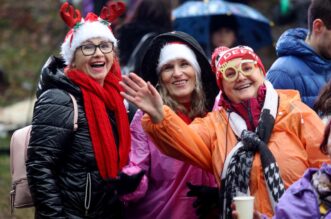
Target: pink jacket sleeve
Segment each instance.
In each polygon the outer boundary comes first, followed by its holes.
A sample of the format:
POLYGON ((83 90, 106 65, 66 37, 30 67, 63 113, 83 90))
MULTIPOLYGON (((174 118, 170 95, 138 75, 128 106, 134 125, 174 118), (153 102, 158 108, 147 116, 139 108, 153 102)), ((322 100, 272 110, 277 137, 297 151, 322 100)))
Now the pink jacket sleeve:
MULTIPOLYGON (((135 115, 130 125, 131 137, 131 144, 130 161, 127 166, 123 168, 123 172, 129 175, 137 173, 141 170, 144 170, 147 176, 150 170, 149 164, 150 162, 150 151, 148 143, 148 136, 143 129, 141 125, 141 119, 143 115, 142 111, 138 110, 135 115)), ((137 201, 145 195, 148 188, 148 178, 145 174, 140 184, 134 192, 121 197, 121 200, 126 201, 137 201)))

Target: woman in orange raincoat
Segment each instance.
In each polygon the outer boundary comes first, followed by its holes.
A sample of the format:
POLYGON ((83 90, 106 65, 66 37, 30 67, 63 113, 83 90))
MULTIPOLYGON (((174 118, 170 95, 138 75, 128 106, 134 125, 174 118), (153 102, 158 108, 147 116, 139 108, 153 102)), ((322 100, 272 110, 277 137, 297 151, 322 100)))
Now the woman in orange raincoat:
POLYGON ((156 89, 149 83, 144 81, 134 74, 124 77, 120 83, 126 92, 121 95, 136 105, 146 113, 142 120, 143 127, 154 140, 162 152, 168 155, 198 166, 214 173, 220 187, 220 198, 221 218, 231 218, 231 199, 239 193, 243 193, 255 196, 255 208, 269 216, 273 215, 273 209, 286 188, 301 177, 308 167, 318 167, 324 162, 329 161, 328 157, 320 152, 319 145, 323 136, 324 125, 316 113, 303 103, 302 103, 298 92, 293 90, 275 90, 271 84, 265 78, 265 69, 260 59, 251 48, 244 46, 239 46, 232 48, 220 47, 216 49, 212 57, 212 66, 216 76, 218 85, 222 93, 219 103, 219 110, 209 113, 206 117, 196 119, 189 125, 185 124, 170 108, 164 105, 156 89))

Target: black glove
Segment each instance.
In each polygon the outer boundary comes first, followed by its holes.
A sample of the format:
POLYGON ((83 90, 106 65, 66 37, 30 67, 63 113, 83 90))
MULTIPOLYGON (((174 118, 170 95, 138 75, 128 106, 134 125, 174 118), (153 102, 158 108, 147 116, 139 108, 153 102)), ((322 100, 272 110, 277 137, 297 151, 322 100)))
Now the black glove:
POLYGON ((219 198, 219 190, 217 187, 213 187, 197 185, 193 185, 189 182, 188 181, 187 186, 189 189, 187 196, 192 197, 197 197, 197 199, 193 202, 193 206, 196 210, 196 215, 200 218, 204 218, 212 212, 219 208, 219 203, 220 205, 219 198))
POLYGON ((112 190, 116 190, 118 195, 123 195, 131 193, 135 191, 139 185, 145 173, 142 169, 139 173, 131 175, 128 175, 122 172, 121 171, 116 179, 108 179, 107 181, 108 187, 112 189, 112 190))

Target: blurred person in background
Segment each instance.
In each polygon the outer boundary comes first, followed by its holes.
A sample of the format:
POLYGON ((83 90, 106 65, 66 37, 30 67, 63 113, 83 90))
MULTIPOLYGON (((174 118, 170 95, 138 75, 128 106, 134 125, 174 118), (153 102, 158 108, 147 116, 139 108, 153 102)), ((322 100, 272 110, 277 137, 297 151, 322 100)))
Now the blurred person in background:
MULTIPOLYGON (((36 210, 36 218, 83 218, 110 219, 123 217, 123 203, 119 200, 118 196, 135 190, 143 176, 143 172, 129 175, 119 171, 128 163, 131 142, 127 112, 119 92, 121 89, 118 83, 121 78, 121 74, 115 49, 117 41, 110 28, 110 22, 121 14, 121 11, 113 11, 111 7, 103 9, 100 17, 93 13, 88 13, 85 19, 81 17, 80 12, 76 10, 66 2, 61 7, 61 17, 70 28, 61 46, 61 54, 63 59, 51 56, 43 67, 37 93, 37 100, 34 107, 31 136, 28 148, 26 165, 28 182, 36 210), (69 94, 73 95, 76 99, 78 115, 78 128, 74 132, 74 106, 69 94)), ((125 10, 124 5, 119 2, 115 4, 125 10)))
POLYGON ((301 28, 290 29, 283 33, 279 39, 276 46, 276 50, 278 58, 273 64, 267 73, 267 77, 276 89, 294 89, 299 91, 303 102, 312 108, 315 100, 318 95, 320 90, 331 78, 331 0, 312 0, 308 10, 308 30, 301 28))
MULTIPOLYGON (((221 46, 224 46, 229 48, 234 47, 238 45, 238 25, 235 17, 230 15, 216 15, 209 18, 211 19, 210 24, 210 45, 211 51, 213 51, 217 48, 221 46)), ((218 109, 218 102, 220 98, 221 92, 220 92, 216 99, 214 107, 214 109, 218 109)))
MULTIPOLYGON (((119 58, 122 74, 127 74, 130 72, 136 72, 139 76, 141 72, 141 64, 142 58, 151 40, 157 35, 161 33, 167 32, 172 30, 171 11, 169 0, 138 0, 134 5, 130 17, 127 17, 127 21, 117 29, 117 38, 119 41, 118 52, 119 50, 119 58)), ((131 121, 137 109, 133 104, 128 103, 129 119, 131 121)))
MULTIPOLYGON (((156 147, 152 140, 144 130, 141 125, 141 119, 143 116, 143 112, 139 110, 136 113, 130 125, 132 141, 130 156, 130 164, 127 168, 136 168, 137 166, 144 171, 148 179, 148 185, 139 187, 134 193, 123 197, 128 204, 126 211, 127 213, 127 218, 143 219, 148 218, 167 219, 172 218, 190 219, 199 218, 196 214, 193 206, 196 196, 190 197, 187 196, 188 191, 187 184, 199 185, 196 190, 200 189, 200 186, 217 187, 214 176, 210 173, 200 168, 188 164, 165 155, 156 147)), ((142 61, 141 74, 144 79, 149 81, 157 87, 165 104, 175 111, 178 116, 187 124, 190 124, 193 119, 199 117, 204 117, 211 109, 213 105, 214 99, 218 91, 216 82, 207 58, 197 41, 187 34, 175 31, 165 33, 157 36, 150 44, 142 61)), ((208 212, 201 208, 197 209, 199 216, 207 216, 208 212)), ((219 194, 216 191, 216 200, 219 194)), ((218 218, 216 213, 214 218, 218 218)))
POLYGON ((119 58, 121 67, 125 66, 129 63, 130 58, 133 59, 134 67, 130 70, 140 75, 140 67, 141 59, 149 43, 154 36, 161 33, 167 32, 172 30, 171 11, 170 4, 168 0, 140 0, 137 4, 133 13, 132 17, 128 20, 119 28, 117 33, 117 37, 119 41, 119 58), (139 50, 135 55, 135 57, 131 57, 133 52, 139 43, 147 34, 149 34, 147 38, 144 38, 143 46, 141 44, 139 50))
POLYGON ((218 86, 222 93, 219 103, 221 109, 208 113, 204 118, 197 118, 188 125, 170 108, 163 104, 162 98, 153 86, 134 74, 123 76, 123 81, 119 83, 125 91, 120 94, 146 113, 142 119, 142 125, 144 129, 152 138, 160 150, 167 155, 199 167, 214 174, 220 189, 220 205, 222 218, 231 218, 231 208, 232 198, 240 192, 255 196, 255 208, 269 216, 273 215, 275 206, 284 192, 290 185, 300 178, 308 167, 319 167, 324 162, 329 161, 328 157, 318 149, 323 136, 324 125, 316 113, 301 101, 298 91, 292 90, 275 90, 270 82, 265 79, 265 71, 261 60, 253 50, 245 45, 232 48, 220 47, 215 50, 212 57, 212 67, 215 74, 218 86))
POLYGON ((209 18, 211 19, 210 24, 210 35, 211 51, 213 51, 218 47, 222 46, 229 47, 233 47, 238 45, 237 40, 237 34, 238 36, 237 30, 238 26, 236 20, 234 16, 222 15, 216 15, 209 18))

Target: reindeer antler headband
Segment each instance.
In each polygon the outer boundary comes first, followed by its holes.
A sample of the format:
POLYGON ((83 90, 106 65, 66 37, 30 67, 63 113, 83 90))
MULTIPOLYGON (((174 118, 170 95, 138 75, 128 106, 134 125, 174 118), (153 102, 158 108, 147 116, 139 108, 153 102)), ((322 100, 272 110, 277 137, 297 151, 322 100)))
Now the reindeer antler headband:
POLYGON ((121 2, 115 2, 111 3, 108 7, 103 7, 103 8, 99 17, 95 14, 91 12, 87 14, 85 18, 82 18, 80 11, 76 9, 71 5, 67 1, 61 6, 60 13, 61 17, 67 25, 67 26, 71 28, 67 34, 63 43, 61 46, 61 53, 67 65, 71 63, 74 55, 75 50, 85 41, 92 38, 99 37, 110 41, 114 43, 115 47, 117 46, 117 41, 113 34, 110 26, 112 22, 124 12, 126 8, 125 3, 121 2))

